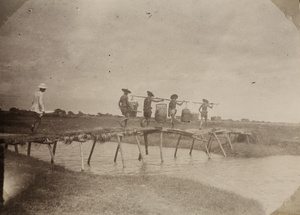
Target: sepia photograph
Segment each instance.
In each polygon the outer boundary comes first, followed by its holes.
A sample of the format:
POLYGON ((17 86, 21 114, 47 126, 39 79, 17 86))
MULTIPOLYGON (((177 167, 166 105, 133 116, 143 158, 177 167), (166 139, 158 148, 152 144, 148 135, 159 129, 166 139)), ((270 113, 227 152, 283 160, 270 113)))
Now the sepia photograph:
POLYGON ((300 215, 300 0, 67 0, 0 0, 0 214, 7 215, 226 215, 300 215))

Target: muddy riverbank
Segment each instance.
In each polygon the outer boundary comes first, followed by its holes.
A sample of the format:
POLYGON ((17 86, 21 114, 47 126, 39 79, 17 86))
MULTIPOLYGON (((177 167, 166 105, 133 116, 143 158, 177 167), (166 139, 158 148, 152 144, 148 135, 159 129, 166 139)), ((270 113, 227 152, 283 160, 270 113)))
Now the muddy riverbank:
POLYGON ((70 171, 55 165, 8 151, 6 151, 5 158, 5 175, 7 180, 14 191, 14 196, 11 200, 7 202, 2 210, 2 214, 116 214, 223 214, 264 214, 262 207, 258 202, 244 198, 238 195, 208 186, 189 180, 183 180, 165 176, 102 176, 91 174, 70 171))

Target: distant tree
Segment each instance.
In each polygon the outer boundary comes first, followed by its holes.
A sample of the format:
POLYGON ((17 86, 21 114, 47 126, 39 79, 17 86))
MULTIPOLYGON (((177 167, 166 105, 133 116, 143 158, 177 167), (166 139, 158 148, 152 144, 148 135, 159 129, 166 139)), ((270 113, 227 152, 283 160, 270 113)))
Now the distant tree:
POLYGON ((9 112, 17 113, 19 110, 18 108, 13 107, 9 109, 9 112))
POLYGON ((72 111, 68 111, 68 115, 70 116, 74 116, 75 115, 72 111))
POLYGON ((62 110, 58 108, 54 110, 54 112, 56 115, 60 115, 59 114, 62 110))
POLYGON ((84 115, 84 113, 80 111, 78 113, 79 117, 80 116, 84 115))
POLYGON ((62 116, 60 117, 65 116, 67 115, 67 114, 65 110, 61 110, 59 114, 59 116, 62 116))
POLYGON ((97 116, 101 117, 101 116, 105 115, 99 112, 98 114, 97 112, 97 116))
POLYGON ((66 116, 66 111, 58 108, 54 110, 54 114, 57 116, 62 117, 62 116, 66 116))

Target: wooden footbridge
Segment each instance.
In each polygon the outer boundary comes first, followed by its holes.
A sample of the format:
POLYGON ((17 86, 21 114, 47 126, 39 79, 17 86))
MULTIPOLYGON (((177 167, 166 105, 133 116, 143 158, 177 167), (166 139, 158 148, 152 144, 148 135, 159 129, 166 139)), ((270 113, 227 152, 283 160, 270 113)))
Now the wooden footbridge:
POLYGON ((231 149, 233 148, 232 144, 231 135, 235 135, 236 136, 242 134, 246 136, 249 144, 249 137, 252 133, 248 133, 243 130, 208 129, 203 130, 193 129, 184 130, 159 127, 151 127, 147 128, 98 128, 84 132, 83 130, 54 135, 52 134, 10 134, 4 133, 0 134, 0 144, 6 148, 10 145, 14 145, 16 153, 18 153, 18 144, 27 144, 27 155, 30 156, 31 148, 31 143, 47 144, 51 158, 51 163, 54 163, 57 144, 58 140, 70 145, 73 141, 78 142, 81 154, 81 169, 84 170, 84 160, 82 147, 84 142, 91 140, 93 141, 92 147, 88 159, 87 163, 90 164, 94 149, 97 142, 103 143, 111 141, 112 138, 116 139, 118 143, 114 158, 114 162, 116 162, 118 154, 120 151, 123 168, 125 164, 122 147, 122 140, 124 136, 134 136, 138 147, 139 153, 138 157, 144 164, 144 156, 141 147, 139 137, 143 136, 145 145, 145 154, 148 154, 148 137, 155 133, 160 133, 160 142, 159 140, 160 156, 161 162, 163 162, 163 135, 166 133, 179 135, 174 153, 174 157, 176 157, 182 136, 190 137, 191 141, 190 155, 191 155, 196 141, 204 145, 207 156, 210 158, 211 147, 214 140, 216 140, 218 145, 221 149, 225 157, 227 156, 223 146, 224 144, 228 144, 231 149), (220 137, 221 136, 225 137, 226 142, 221 144, 220 137))
POLYGON ((111 128, 107 129, 99 128, 87 131, 78 131, 55 135, 51 134, 15 134, 1 133, 0 138, 0 205, 4 203, 3 194, 4 168, 4 148, 8 148, 8 145, 13 145, 17 154, 18 152, 18 145, 23 144, 21 145, 27 144, 27 155, 30 156, 31 148, 31 143, 47 144, 51 158, 51 163, 54 163, 57 143, 59 140, 66 144, 70 144, 74 141, 79 143, 81 155, 81 170, 84 170, 84 160, 82 147, 83 143, 89 140, 93 140, 93 144, 88 159, 87 163, 90 164, 94 149, 97 142, 106 142, 111 141, 112 138, 116 138, 118 143, 114 158, 114 162, 116 162, 118 154, 120 151, 123 167, 125 167, 125 164, 122 147, 122 140, 124 136, 134 136, 139 150, 139 159, 144 163, 144 158, 140 143, 139 136, 143 136, 145 145, 145 153, 148 154, 148 136, 154 133, 160 133, 160 142, 159 140, 160 156, 161 162, 163 162, 163 134, 168 133, 179 135, 174 153, 174 157, 176 157, 182 135, 191 138, 191 143, 190 154, 191 156, 194 145, 196 141, 204 145, 207 154, 210 159, 210 157, 212 142, 216 140, 225 157, 226 153, 222 145, 224 144, 228 144, 232 150, 232 143, 230 135, 237 135, 241 134, 246 135, 249 144, 249 137, 251 134, 244 131, 233 131, 213 129, 209 130, 200 130, 192 129, 188 130, 172 129, 160 127, 155 127, 151 128, 111 128), (225 136, 227 140, 225 143, 221 143, 219 137, 221 135, 225 136), (203 137, 208 135, 208 141, 203 137))

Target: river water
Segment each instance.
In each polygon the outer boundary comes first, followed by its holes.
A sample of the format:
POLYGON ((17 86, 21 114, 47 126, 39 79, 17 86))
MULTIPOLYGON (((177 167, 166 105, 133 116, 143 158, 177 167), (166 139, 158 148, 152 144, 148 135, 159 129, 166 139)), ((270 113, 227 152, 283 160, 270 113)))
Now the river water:
MULTIPOLYGON (((209 160, 205 152, 194 150, 191 157, 188 149, 178 149, 177 158, 174 158, 174 148, 163 148, 163 154, 164 162, 161 164, 159 147, 153 146, 149 147, 149 155, 145 156, 145 164, 138 160, 138 149, 137 145, 123 143, 122 145, 125 163, 126 168, 123 168, 120 152, 116 163, 113 162, 115 152, 117 147, 117 143, 109 142, 102 144, 97 143, 95 147, 90 166, 87 165, 87 160, 93 143, 90 141, 82 144, 85 164, 85 171, 101 175, 105 174, 116 175, 122 174, 131 175, 142 175, 161 174, 179 178, 195 180, 208 185, 236 193, 243 196, 257 200, 262 204, 266 211, 266 214, 270 214, 279 207, 291 196, 300 185, 300 156, 275 156, 263 158, 253 158, 249 159, 241 158, 226 158, 220 155, 212 154, 209 160)), ((81 171, 81 161, 79 143, 74 142, 69 145, 58 143, 56 151, 55 163, 74 171, 81 171)), ((46 145, 32 144, 31 156, 50 162, 50 154, 46 145)), ((19 152, 23 154, 27 153, 27 146, 19 147, 19 152)))

